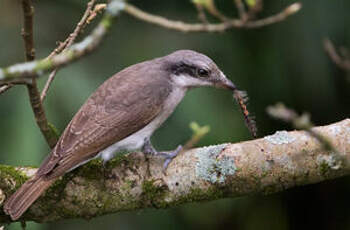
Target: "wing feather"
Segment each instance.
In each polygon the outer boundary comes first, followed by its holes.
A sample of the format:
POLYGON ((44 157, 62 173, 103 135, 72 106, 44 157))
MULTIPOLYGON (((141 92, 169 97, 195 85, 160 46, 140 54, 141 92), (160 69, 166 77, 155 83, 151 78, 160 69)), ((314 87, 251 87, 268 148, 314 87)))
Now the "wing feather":
POLYGON ((78 164, 94 157, 101 150, 143 128, 155 118, 160 112, 162 108, 162 104, 171 91, 170 84, 163 74, 155 73, 153 68, 148 68, 146 62, 132 66, 123 70, 109 79, 96 90, 90 97, 73 118, 63 133, 57 144, 50 154, 40 167, 37 175, 41 175, 45 174, 51 177, 60 176, 78 164))

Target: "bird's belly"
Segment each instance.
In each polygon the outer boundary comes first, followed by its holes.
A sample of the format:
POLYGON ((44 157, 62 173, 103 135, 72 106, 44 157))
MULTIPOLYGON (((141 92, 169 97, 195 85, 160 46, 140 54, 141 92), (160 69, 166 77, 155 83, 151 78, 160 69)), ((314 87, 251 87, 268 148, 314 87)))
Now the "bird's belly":
POLYGON ((115 153, 119 152, 123 153, 122 150, 130 151, 137 150, 142 148, 146 139, 151 137, 153 133, 170 115, 181 100, 185 94, 185 90, 180 88, 176 88, 178 89, 174 89, 167 99, 167 100, 164 104, 163 112, 161 112, 158 116, 142 129, 119 141, 111 145, 105 149, 101 151, 98 155, 104 160, 102 161, 107 161, 114 157, 115 153))
POLYGON ((119 152, 121 153, 125 153, 125 151, 130 151, 137 150, 142 148, 147 138, 150 138, 154 131, 165 121, 168 116, 167 114, 161 114, 152 121, 150 123, 140 130, 121 140, 111 145, 105 149, 101 151, 98 155, 99 156, 104 160, 102 161, 107 161, 112 158, 113 158, 115 154, 119 152))
POLYGON ((109 160, 114 157, 114 156, 118 151, 122 153, 123 150, 130 151, 136 150, 140 149, 144 145, 145 139, 151 135, 152 133, 147 126, 135 133, 115 143, 103 150, 98 154, 102 159, 105 162, 109 160))

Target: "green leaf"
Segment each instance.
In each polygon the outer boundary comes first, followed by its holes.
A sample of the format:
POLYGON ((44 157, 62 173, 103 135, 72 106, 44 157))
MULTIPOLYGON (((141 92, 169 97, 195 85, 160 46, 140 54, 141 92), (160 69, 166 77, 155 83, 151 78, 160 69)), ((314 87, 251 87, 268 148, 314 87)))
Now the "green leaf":
POLYGON ((202 127, 196 122, 191 122, 190 125, 189 125, 194 134, 194 135, 199 136, 203 136, 207 134, 210 130, 210 126, 206 125, 207 126, 202 126, 202 127))
POLYGON ((204 7, 208 5, 209 3, 210 5, 210 0, 191 0, 192 2, 192 3, 204 6, 204 7))
POLYGON ((257 1, 255 0, 245 0, 246 4, 250 7, 254 7, 256 5, 257 1))

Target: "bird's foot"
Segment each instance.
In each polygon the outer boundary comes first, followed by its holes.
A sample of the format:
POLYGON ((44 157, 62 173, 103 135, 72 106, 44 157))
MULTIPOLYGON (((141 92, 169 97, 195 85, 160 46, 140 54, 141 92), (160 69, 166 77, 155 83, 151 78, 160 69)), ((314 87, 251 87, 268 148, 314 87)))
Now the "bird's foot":
POLYGON ((180 145, 174 150, 173 151, 169 151, 157 152, 152 145, 149 139, 146 139, 145 142, 144 147, 143 145, 142 151, 146 154, 150 155, 154 155, 161 156, 165 158, 165 161, 163 165, 163 173, 165 172, 168 166, 173 159, 181 152, 182 148, 182 146, 180 145))
POLYGON ((182 145, 179 145, 176 149, 172 151, 160 152, 157 154, 164 157, 165 159, 165 161, 163 165, 163 172, 165 172, 168 166, 173 159, 180 153, 183 148, 182 145))

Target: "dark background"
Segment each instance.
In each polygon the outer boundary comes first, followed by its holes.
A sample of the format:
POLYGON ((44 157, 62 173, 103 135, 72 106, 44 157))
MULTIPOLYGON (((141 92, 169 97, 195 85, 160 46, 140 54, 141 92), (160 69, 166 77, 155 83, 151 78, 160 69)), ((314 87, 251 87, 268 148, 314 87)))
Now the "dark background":
MULTIPOLYGON (((167 54, 178 49, 191 49, 208 54, 238 87, 247 91, 250 98, 250 109, 255 114, 261 137, 282 129, 291 130, 289 126, 271 119, 265 112, 266 107, 280 101, 300 112, 308 111, 316 125, 324 125, 350 117, 350 81, 347 73, 337 68, 325 54, 322 44, 323 38, 328 37, 336 44, 350 47, 350 0, 331 1, 327 0, 310 1, 304 0, 302 11, 280 23, 253 30, 235 29, 222 33, 184 33, 172 31, 139 21, 125 14, 114 24, 111 32, 97 51, 79 61, 60 70, 45 102, 48 119, 61 131, 90 94, 106 79, 123 68, 138 62, 167 54)), ((350 180, 346 178, 296 188, 270 196, 254 196, 196 204, 189 204, 165 210, 144 210, 122 213, 95 218, 89 222, 82 220, 68 220, 46 224, 29 223, 28 229, 159 229, 272 229, 350 229, 350 212, 349 208, 350 180)), ((202 125, 210 125, 211 131, 198 145, 205 145, 248 140, 250 136, 229 92, 207 88, 190 91, 174 114, 154 135, 153 140, 158 149, 172 149, 190 138, 191 134, 188 124, 193 120, 202 125)), ((35 123, 25 87, 19 85, 0 96, 0 163, 5 164, 38 166, 49 150, 35 123)), ((72 0, 35 1, 35 40, 38 59, 46 56, 56 47, 56 41, 63 41, 74 28, 85 9, 86 1, 72 0)), ((22 19, 20 1, 0 0, 0 67, 24 61, 23 44, 20 32, 22 19)), ((189 0, 181 1, 130 1, 147 11, 174 19, 178 19, 195 22, 197 14, 189 0)), ((266 1, 261 17, 276 13, 294 1, 287 0, 275 1, 266 1)), ((235 16, 236 12, 231 0, 219 0, 216 4, 229 15, 235 16)), ((40 87, 45 83, 46 76, 39 79, 40 87)), ((9 229, 19 229, 19 224, 13 224, 9 229)), ((86 29, 84 36, 93 27, 94 23, 86 29)))

